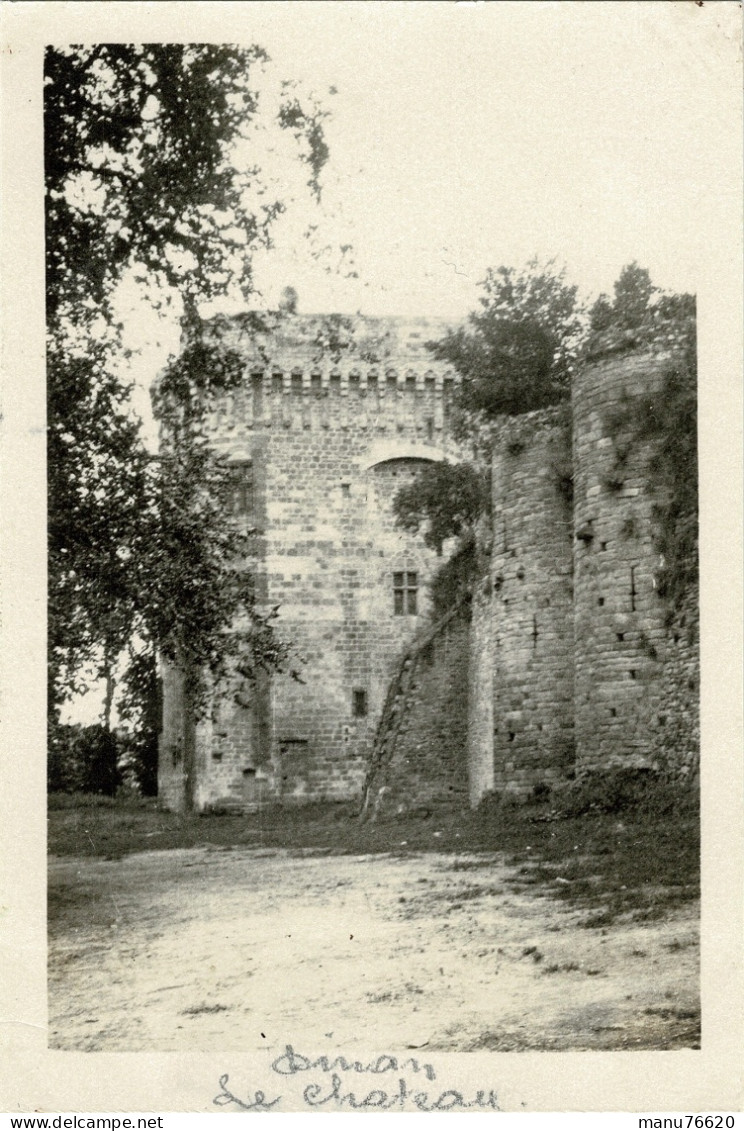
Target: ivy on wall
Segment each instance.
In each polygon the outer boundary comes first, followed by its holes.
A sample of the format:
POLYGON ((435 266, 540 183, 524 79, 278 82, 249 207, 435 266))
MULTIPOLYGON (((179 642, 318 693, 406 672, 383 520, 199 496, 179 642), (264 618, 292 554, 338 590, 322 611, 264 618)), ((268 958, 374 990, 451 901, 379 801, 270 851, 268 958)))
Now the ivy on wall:
POLYGON ((615 302, 602 295, 591 312, 593 334, 587 349, 595 355, 623 348, 651 351, 666 359, 663 376, 659 389, 636 398, 624 397, 604 423, 614 442, 615 467, 604 485, 610 490, 615 479, 619 481, 634 442, 652 443, 653 453, 647 469, 657 501, 654 508, 655 543, 662 562, 657 577, 657 591, 668 603, 668 621, 672 621, 685 596, 698 582, 697 348, 696 335, 696 305, 694 295, 662 295, 651 283, 646 271, 633 264, 625 268, 615 287, 615 302))
POLYGON ((662 562, 657 579, 658 593, 668 601, 670 620, 681 604, 683 597, 698 581, 697 395, 695 367, 681 359, 669 363, 659 395, 643 397, 634 407, 633 414, 639 440, 656 440, 656 449, 649 466, 652 482, 660 498, 654 507, 656 545, 662 562))

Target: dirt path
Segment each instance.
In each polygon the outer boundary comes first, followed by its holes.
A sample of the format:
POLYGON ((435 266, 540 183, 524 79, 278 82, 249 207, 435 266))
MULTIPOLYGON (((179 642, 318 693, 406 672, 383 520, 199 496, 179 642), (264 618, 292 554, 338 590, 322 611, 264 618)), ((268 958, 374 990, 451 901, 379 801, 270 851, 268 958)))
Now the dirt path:
POLYGON ((207 848, 135 854, 120 860, 61 858, 50 863, 50 1047, 85 1050, 249 1050, 303 1038, 304 1046, 393 1050, 424 1047, 428 1050, 677 1048, 696 1045, 699 1020, 697 909, 693 906, 657 922, 600 929, 580 928, 581 914, 555 901, 510 891, 508 869, 499 855, 331 856, 316 852, 240 848, 230 851, 207 848))

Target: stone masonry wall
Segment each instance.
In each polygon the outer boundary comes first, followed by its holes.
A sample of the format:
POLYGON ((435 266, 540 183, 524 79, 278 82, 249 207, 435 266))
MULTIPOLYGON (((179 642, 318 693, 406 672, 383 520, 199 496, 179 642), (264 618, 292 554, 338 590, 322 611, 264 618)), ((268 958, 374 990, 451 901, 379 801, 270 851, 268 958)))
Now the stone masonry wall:
POLYGON ((441 807, 466 808, 468 803, 468 780, 466 758, 467 732, 469 639, 468 608, 464 606, 416 655, 411 684, 401 704, 402 724, 395 740, 392 755, 383 767, 375 783, 373 807, 376 816, 395 815, 422 809, 433 811, 441 807))
POLYGON ((682 699, 697 700, 695 646, 681 643, 666 626, 667 609, 655 586, 660 562, 654 539, 654 506, 661 500, 651 468, 655 442, 639 439, 632 423, 632 407, 640 397, 660 391, 667 358, 651 353, 621 350, 591 357, 575 379, 573 393, 575 475, 575 638, 577 770, 596 769, 612 766, 657 766, 665 748, 687 747, 694 739, 672 738, 672 730, 695 731, 695 723, 681 724, 682 699))
POLYGON ((364 780, 367 757, 397 657, 428 617, 428 581, 439 559, 418 537, 398 530, 393 522, 392 497, 427 462, 455 452, 449 437, 449 404, 455 378, 443 365, 433 362, 423 342, 443 334, 443 326, 432 321, 358 320, 357 342, 339 360, 318 346, 323 319, 293 315, 265 340, 242 336, 233 322, 224 329, 225 343, 245 350, 245 379, 240 389, 215 401, 211 417, 211 441, 216 451, 248 471, 252 504, 242 520, 257 530, 254 569, 265 606, 278 606, 277 632, 292 644, 299 682, 286 675, 274 676, 246 711, 226 702, 198 729, 196 806, 251 809, 267 800, 299 801, 358 798, 364 780))
MULTIPOLYGON (((696 778, 699 754, 699 645, 697 592, 689 592, 671 616, 656 588, 655 508, 663 501, 652 471, 653 442, 639 440, 630 422, 639 397, 661 390, 666 357, 621 348, 592 355, 573 379, 571 428, 566 410, 554 408, 502 420, 492 426, 492 523, 479 545, 489 567, 474 589, 468 615, 454 615, 415 661, 390 756, 374 789, 375 811, 392 813, 450 803, 475 805, 490 791, 527 795, 535 786, 557 784, 569 774, 615 766, 657 767, 689 781, 696 778)), ((259 681, 241 705, 226 696, 197 727, 190 721, 181 683, 173 671, 163 670, 164 707, 159 774, 159 794, 168 807, 254 809, 267 802, 361 798, 385 698, 402 660, 429 624, 428 583, 442 559, 393 523, 392 498, 428 461, 460 456, 449 434, 449 406, 456 378, 425 351, 424 341, 443 336, 444 323, 358 319, 356 341, 321 349, 323 319, 293 316, 265 338, 241 335, 239 319, 223 326, 226 343, 245 349, 245 378, 240 389, 213 404, 211 435, 216 450, 246 472, 248 506, 239 519, 255 531, 253 571, 262 603, 279 607, 278 632, 293 644, 300 682, 287 675, 259 681)))
MULTIPOLYGON (((255 737, 257 713, 234 702, 231 694, 214 704, 213 712, 196 722, 192 717, 184 688, 184 677, 170 665, 161 663, 163 713, 159 738, 158 795, 165 808, 180 811, 193 806, 198 810, 206 808, 242 810, 259 804, 267 795, 268 769, 255 737)), ((252 691, 256 697, 260 694, 260 686, 252 691)))
POLYGON ((570 444, 566 414, 557 409, 546 409, 515 419, 505 419, 494 428, 492 473, 493 541, 491 556, 491 605, 494 637, 493 658, 493 789, 525 794, 537 785, 554 783, 564 777, 574 760, 573 719, 573 662, 571 512, 564 481, 570 461, 570 444))
POLYGON ((613 766, 657 768, 676 778, 695 780, 699 757, 699 640, 697 591, 688 593, 671 613, 655 586, 661 563, 656 545, 657 508, 665 502, 653 468, 655 442, 638 438, 637 400, 661 390, 668 357, 627 348, 592 356, 574 378, 572 393, 573 442, 569 447, 558 409, 502 420, 493 427, 491 571, 474 593, 470 646, 468 753, 471 804, 476 804, 489 791, 524 793, 539 782, 557 783, 570 771, 602 770, 613 766), (573 475, 573 508, 560 492, 573 475))
POLYGON ((158 798, 166 808, 178 811, 184 810, 186 803, 186 768, 184 759, 185 707, 182 675, 169 665, 161 664, 162 710, 159 741, 158 776, 158 798))
POLYGON ((486 794, 494 791, 495 780, 493 746, 494 726, 494 641, 495 633, 491 581, 490 574, 476 586, 472 599, 469 644, 467 755, 470 805, 475 807, 486 794))
POLYGON ((700 669, 699 596, 696 588, 687 592, 676 611, 667 630, 666 659, 662 678, 661 709, 648 723, 653 729, 658 768, 680 782, 692 784, 698 781, 700 758, 700 669))

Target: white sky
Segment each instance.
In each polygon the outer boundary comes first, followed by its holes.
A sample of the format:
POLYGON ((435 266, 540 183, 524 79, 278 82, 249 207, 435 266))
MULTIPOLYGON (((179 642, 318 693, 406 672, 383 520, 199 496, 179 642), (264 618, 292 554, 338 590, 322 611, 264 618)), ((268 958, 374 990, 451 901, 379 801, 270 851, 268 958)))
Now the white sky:
POLYGON ((422 313, 460 316, 473 307, 477 283, 487 266, 525 262, 534 253, 564 260, 574 281, 595 292, 610 288, 623 265, 637 258, 663 287, 694 290, 700 251, 697 217, 710 199, 717 159, 723 162, 715 116, 720 105, 715 55, 702 49, 694 3, 576 3, 396 4, 313 5, 274 5, 257 24, 256 35, 282 70, 303 79, 319 93, 335 85, 328 135, 333 160, 328 170, 327 203, 342 208, 347 227, 338 233, 354 245, 362 278, 358 286, 313 275, 299 253, 293 264, 290 252, 265 275, 296 284, 304 309, 361 309, 367 313, 422 313))
MULTIPOLYGON (((653 281, 666 289, 697 291, 711 211, 725 204, 717 187, 729 181, 737 162, 730 125, 720 119, 721 90, 738 81, 734 42, 738 29, 733 3, 698 6, 692 2, 530 3, 259 3, 190 5, 195 17, 188 36, 258 43, 268 49, 276 76, 301 80, 333 114, 325 129, 331 152, 320 210, 305 204, 275 228, 276 248, 256 259, 257 306, 275 306, 282 288, 291 283, 300 293, 300 310, 462 317, 477 304, 478 282, 488 266, 520 265, 533 255, 566 263, 569 278, 590 295, 610 290, 622 267, 634 259, 650 269, 653 281), (308 223, 317 223, 322 242, 353 245, 358 281, 333 271, 334 256, 316 264, 300 234, 308 223)), ((129 319, 133 344, 175 346, 176 333, 141 313, 129 319)), ((149 350, 139 366, 143 381, 155 355, 149 350)))

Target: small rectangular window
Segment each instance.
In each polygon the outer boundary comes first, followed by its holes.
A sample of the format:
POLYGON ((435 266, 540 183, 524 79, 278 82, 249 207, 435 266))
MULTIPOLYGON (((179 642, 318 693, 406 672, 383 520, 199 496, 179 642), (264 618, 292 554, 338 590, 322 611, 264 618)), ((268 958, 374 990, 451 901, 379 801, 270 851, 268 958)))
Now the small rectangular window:
POLYGON ((353 717, 358 718, 366 717, 368 713, 367 700, 367 693, 365 689, 354 689, 352 695, 352 713, 353 717))
POLYGON ((413 571, 402 571, 393 573, 394 615, 417 615, 417 596, 418 584, 417 573, 413 571))

